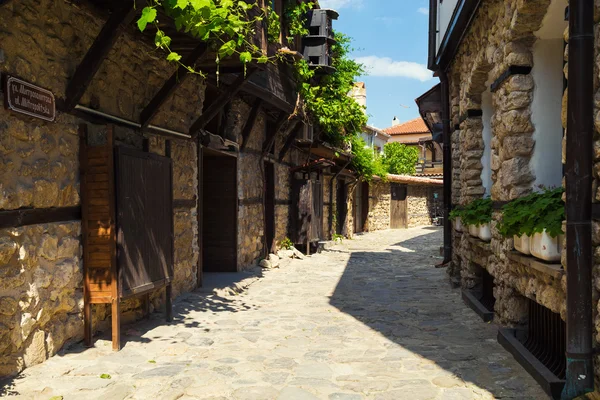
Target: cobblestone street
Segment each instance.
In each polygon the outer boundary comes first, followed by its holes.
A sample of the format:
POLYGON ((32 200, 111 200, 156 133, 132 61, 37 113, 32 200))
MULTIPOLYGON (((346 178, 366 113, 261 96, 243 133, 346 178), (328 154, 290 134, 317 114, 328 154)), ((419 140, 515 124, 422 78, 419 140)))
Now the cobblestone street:
POLYGON ((121 352, 111 352, 109 341, 97 340, 95 348, 89 349, 76 345, 40 365, 28 369, 6 387, 8 393, 28 398, 101 399, 305 399, 358 400, 481 399, 496 398, 547 399, 536 383, 496 341, 496 326, 483 322, 463 304, 458 289, 450 289, 444 269, 435 269, 443 234, 437 227, 412 229, 371 233, 348 240, 328 251, 267 272, 241 295, 223 296, 194 293, 183 296, 175 304, 173 324, 164 325, 162 313, 124 329, 126 333, 121 352), (100 378, 101 374, 110 374, 110 379, 100 378))

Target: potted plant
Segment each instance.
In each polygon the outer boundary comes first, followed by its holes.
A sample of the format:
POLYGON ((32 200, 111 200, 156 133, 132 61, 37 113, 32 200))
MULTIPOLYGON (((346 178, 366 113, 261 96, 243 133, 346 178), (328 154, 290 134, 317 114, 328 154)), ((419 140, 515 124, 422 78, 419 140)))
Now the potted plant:
POLYGON ((564 204, 562 200, 563 187, 555 189, 549 189, 514 200, 503 208, 503 215, 499 230, 506 237, 513 237, 515 241, 515 248, 525 254, 530 254, 537 258, 551 262, 559 261, 561 257, 562 243, 564 235, 562 231, 562 223, 565 217, 564 204))
POLYGON ((502 218, 499 222, 498 227, 500 233, 505 237, 512 237, 514 241, 514 246, 516 250, 525 255, 530 255, 530 234, 533 226, 532 221, 533 216, 531 212, 532 206, 536 199, 538 193, 533 193, 514 200, 503 206, 502 211, 502 218))
POLYGON ((453 220, 454 229, 458 232, 463 232, 463 228, 462 221, 461 217, 462 209, 456 208, 458 209, 453 209, 449 214, 449 218, 452 222, 453 220))
POLYGON ((487 241, 491 241, 491 233, 490 224, 492 216, 492 202, 490 198, 478 199, 473 201, 463 209, 462 216, 462 223, 469 226, 469 233, 473 236, 478 237, 482 240, 487 241))

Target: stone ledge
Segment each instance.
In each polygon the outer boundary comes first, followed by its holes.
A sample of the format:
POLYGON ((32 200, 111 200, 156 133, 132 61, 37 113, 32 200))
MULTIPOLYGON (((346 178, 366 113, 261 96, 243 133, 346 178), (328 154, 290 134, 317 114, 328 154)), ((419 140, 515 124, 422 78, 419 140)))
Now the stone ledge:
POLYGON ((476 246, 482 250, 486 252, 491 254, 492 252, 491 248, 491 244, 480 239, 472 236, 469 234, 467 234, 466 237, 469 242, 471 244, 476 246))
POLYGON ((536 270, 547 275, 549 275, 556 279, 560 279, 565 272, 561 264, 553 264, 547 263, 536 258, 531 256, 527 256, 518 252, 513 250, 507 253, 507 257, 511 260, 518 263, 536 270))

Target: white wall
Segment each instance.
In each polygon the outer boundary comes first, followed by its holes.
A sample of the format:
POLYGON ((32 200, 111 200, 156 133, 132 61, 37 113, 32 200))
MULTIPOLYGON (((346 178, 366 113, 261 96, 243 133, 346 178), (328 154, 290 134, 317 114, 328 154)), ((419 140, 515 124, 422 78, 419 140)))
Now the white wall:
POLYGON ((562 138, 563 134, 561 118, 563 85, 563 39, 548 39, 546 40, 538 40, 533 46, 534 64, 532 74, 535 84, 534 94, 532 106, 532 119, 535 129, 533 137, 535 141, 535 146, 530 165, 536 177, 535 186, 542 185, 548 187, 561 185, 562 175, 562 138))
POLYGON ((459 0, 445 0, 441 3, 438 1, 437 21, 438 31, 436 43, 436 55, 439 50, 441 44, 448 29, 449 24, 455 8, 457 7, 459 0))
POLYGON ((492 134, 491 121, 494 111, 492 98, 492 94, 489 89, 490 84, 486 84, 487 90, 482 95, 482 113, 483 130, 484 152, 481 161, 483 166, 481 176, 482 184, 485 189, 485 195, 486 197, 491 195, 492 182, 491 159, 491 144, 492 134))
POLYGON ((561 117, 563 85, 563 33, 568 24, 564 19, 564 12, 567 5, 566 0, 552 0, 544 19, 541 27, 535 34, 538 39, 533 47, 534 66, 531 73, 535 83, 532 107, 532 119, 535 129, 533 137, 535 141, 535 146, 530 166, 536 177, 534 184, 549 187, 562 185, 562 138, 563 134, 561 117))

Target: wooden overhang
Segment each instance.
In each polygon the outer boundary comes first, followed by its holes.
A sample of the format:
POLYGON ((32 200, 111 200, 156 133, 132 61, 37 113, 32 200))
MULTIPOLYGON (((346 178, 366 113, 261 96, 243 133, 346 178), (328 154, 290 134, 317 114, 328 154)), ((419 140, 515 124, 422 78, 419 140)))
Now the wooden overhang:
POLYGON ((434 132, 433 124, 441 122, 441 112, 442 108, 441 99, 441 84, 437 84, 415 100, 421 116, 425 122, 430 132, 434 132))
POLYGON ((317 159, 291 169, 291 172, 298 172, 317 171, 325 169, 337 165, 333 161, 326 159, 320 158, 322 159, 317 159))
POLYGON ((318 157, 336 161, 337 162, 345 163, 351 161, 353 157, 352 154, 341 149, 333 147, 327 143, 320 141, 298 140, 296 142, 296 146, 301 149, 309 152, 314 155, 318 157))
MULTIPOLYGON (((182 137, 192 137, 202 130, 239 93, 243 92, 263 101, 262 107, 291 114, 295 109, 297 94, 291 66, 279 63, 260 64, 255 61, 244 66, 236 56, 221 59, 217 70, 216 53, 208 47, 206 43, 182 31, 178 31, 173 20, 158 9, 158 27, 172 38, 171 50, 181 55, 184 63, 211 75, 220 77, 216 85, 221 93, 195 121, 189 128, 189 132, 181 133, 182 137)), ((65 112, 82 114, 78 103, 112 48, 122 34, 126 31, 153 45, 157 29, 150 23, 143 33, 137 27, 137 19, 142 7, 134 7, 134 0, 87 0, 96 13, 106 17, 106 21, 98 36, 80 63, 67 86, 65 99, 60 99, 59 106, 65 112)), ((180 67, 157 89, 153 98, 142 110, 139 121, 126 121, 118 117, 112 119, 114 123, 124 122, 131 127, 137 127, 141 130, 148 128, 151 121, 171 94, 179 87, 189 73, 186 68, 180 67)), ((266 35, 266 22, 258 22, 253 41, 262 52, 271 57, 281 51, 281 45, 267 44, 266 35)), ((257 3, 261 9, 265 6, 267 0, 245 0, 257 3)), ((157 133, 164 133, 165 129, 150 127, 157 133)), ((94 116, 102 119, 102 114, 94 116)), ((207 79, 207 83, 211 84, 211 79, 207 79)), ((261 12, 255 8, 254 13, 261 12)))

